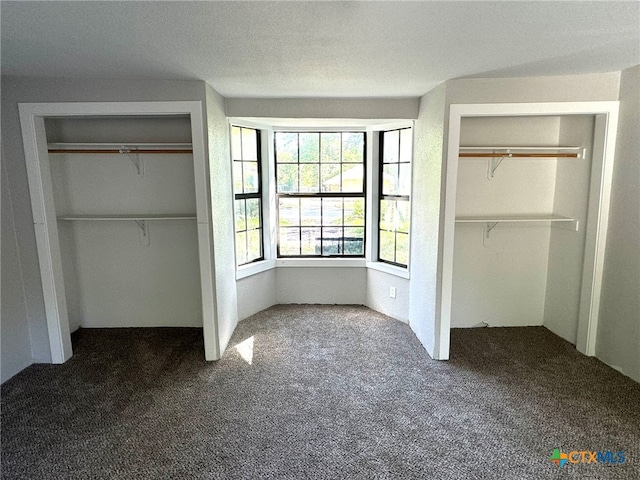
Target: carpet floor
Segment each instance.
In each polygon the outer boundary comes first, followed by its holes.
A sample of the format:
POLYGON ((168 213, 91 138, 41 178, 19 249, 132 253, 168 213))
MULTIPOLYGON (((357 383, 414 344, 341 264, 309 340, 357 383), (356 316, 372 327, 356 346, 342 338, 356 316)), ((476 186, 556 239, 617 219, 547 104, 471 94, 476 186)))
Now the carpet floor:
POLYGON ((64 365, 33 365, 2 385, 1 413, 2 479, 15 479, 538 479, 549 478, 640 479, 640 385, 596 360, 582 356, 569 344, 541 327, 453 330, 450 362, 432 361, 406 325, 361 306, 275 306, 240 323, 223 358, 217 362, 204 362, 202 332, 197 329, 117 329, 81 330, 75 342, 74 357, 64 365), (553 464, 549 458, 556 447, 562 454, 574 451, 613 451, 624 451, 624 463, 553 464))

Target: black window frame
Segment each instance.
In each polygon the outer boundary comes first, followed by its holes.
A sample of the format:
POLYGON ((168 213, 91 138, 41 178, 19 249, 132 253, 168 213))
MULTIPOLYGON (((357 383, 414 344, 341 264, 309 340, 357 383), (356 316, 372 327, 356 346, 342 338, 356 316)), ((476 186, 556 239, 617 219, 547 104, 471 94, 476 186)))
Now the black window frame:
MULTIPOLYGON (((377 230, 377 261, 406 269, 407 269, 409 261, 409 248, 407 252, 407 264, 397 262, 397 234, 407 235, 408 245, 410 247, 411 227, 410 219, 408 233, 400 232, 396 229, 392 230, 383 229, 381 226, 382 218, 382 201, 403 201, 408 202, 409 210, 409 214, 411 211, 411 193, 407 195, 393 194, 385 194, 383 186, 384 184, 384 166, 395 163, 399 165, 406 162, 401 162, 400 159, 402 136, 400 132, 403 130, 410 130, 413 138, 413 127, 409 126, 379 131, 378 180, 378 207, 377 230), (391 163, 384 163, 384 154, 385 148, 384 141, 385 133, 398 131, 398 161, 391 163), (381 232, 383 231, 395 234, 394 251, 394 261, 381 258, 381 232)), ((412 182, 412 176, 413 150, 409 162, 412 182)))
MULTIPOLYGON (((242 135, 242 130, 254 130, 256 137, 256 154, 257 160, 245 160, 244 158, 238 159, 234 158, 233 148, 230 148, 231 152, 232 165, 232 173, 234 196, 234 237, 236 264, 236 268, 248 265, 265 260, 264 229, 264 216, 265 214, 263 196, 262 165, 261 130, 255 128, 232 124, 231 128, 240 128, 240 143, 241 149, 243 148, 242 135), (239 162, 242 166, 242 179, 244 183, 244 163, 252 162, 257 164, 257 192, 245 193, 235 193, 234 162, 239 162), (249 239, 248 232, 251 230, 260 230, 260 256, 256 258, 243 263, 238 262, 238 233, 246 232, 245 247, 245 252, 249 253, 249 239), (246 215, 246 199, 257 199, 259 202, 260 215, 259 216, 259 227, 251 229, 249 229, 246 215), (236 201, 245 200, 245 230, 237 230, 235 217, 236 215, 236 201)), ((242 153, 240 157, 245 157, 242 153)))
MULTIPOLYGON (((367 208, 367 135, 365 131, 352 130, 279 130, 274 132, 274 165, 276 224, 277 233, 276 247, 277 257, 286 259, 301 258, 338 258, 366 258, 367 228, 366 218, 367 208), (283 162, 279 164, 301 164, 314 165, 313 161, 309 163, 300 162, 300 142, 299 135, 314 133, 319 134, 319 160, 322 152, 322 133, 361 134, 363 139, 362 156, 362 163, 356 162, 342 162, 342 137, 341 135, 340 163, 325 162, 339 165, 362 164, 362 192, 279 192, 278 187, 278 181, 277 134, 298 134, 297 150, 298 158, 297 163, 291 162, 283 162), (361 227, 363 231, 362 244, 362 254, 323 254, 325 239, 320 234, 320 254, 282 255, 281 250, 280 232, 282 228, 280 224, 280 198, 320 198, 322 210, 322 198, 361 198, 363 202, 363 223, 361 227)), ((344 236, 344 204, 342 205, 343 219, 340 226, 343 230, 342 243, 342 250, 345 250, 345 238, 350 238, 344 236)), ((294 227, 300 229, 300 252, 302 252, 302 230, 304 226, 298 225, 294 227)), ((316 228, 323 229, 321 209, 321 225, 316 228)), ((342 181, 342 168, 340 168, 340 175, 342 181)), ((300 189, 300 181, 298 177, 298 189, 300 189)), ((324 164, 320 159, 318 165, 324 164)), ((319 174, 319 183, 321 179, 319 174)), ((352 228, 361 228, 357 226, 352 228)))

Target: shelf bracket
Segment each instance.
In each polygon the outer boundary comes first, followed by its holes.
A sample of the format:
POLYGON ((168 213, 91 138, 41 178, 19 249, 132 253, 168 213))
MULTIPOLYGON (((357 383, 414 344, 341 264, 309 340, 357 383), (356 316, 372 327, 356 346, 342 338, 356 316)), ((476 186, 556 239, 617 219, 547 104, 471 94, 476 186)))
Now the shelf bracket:
POLYGON ((122 146, 119 150, 119 154, 125 154, 130 160, 136 169, 137 174, 141 177, 145 176, 144 175, 144 165, 142 159, 136 151, 126 147, 122 146))
POLYGON ((490 237, 490 232, 496 227, 499 222, 487 222, 484 227, 483 230, 483 246, 488 246, 487 244, 490 237))
POLYGON ((148 227, 148 223, 144 220, 135 220, 136 223, 140 229, 139 235, 140 241, 140 245, 147 246, 150 244, 149 232, 148 227))
POLYGON ((493 157, 489 159, 488 164, 487 175, 487 179, 490 180, 493 178, 496 171, 505 158, 512 158, 512 153, 507 153, 499 157, 493 157))

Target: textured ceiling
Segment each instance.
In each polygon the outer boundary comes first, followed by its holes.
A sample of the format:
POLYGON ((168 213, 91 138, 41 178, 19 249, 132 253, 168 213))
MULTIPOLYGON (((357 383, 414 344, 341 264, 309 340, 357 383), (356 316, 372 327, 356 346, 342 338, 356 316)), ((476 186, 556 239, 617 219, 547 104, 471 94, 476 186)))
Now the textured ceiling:
POLYGON ((640 63, 640 2, 483 2, 214 2, 2 2, 1 6, 2 74, 47 77, 204 79, 223 95, 230 97, 394 97, 421 95, 447 79, 468 76, 519 76, 576 74, 619 70, 640 63))

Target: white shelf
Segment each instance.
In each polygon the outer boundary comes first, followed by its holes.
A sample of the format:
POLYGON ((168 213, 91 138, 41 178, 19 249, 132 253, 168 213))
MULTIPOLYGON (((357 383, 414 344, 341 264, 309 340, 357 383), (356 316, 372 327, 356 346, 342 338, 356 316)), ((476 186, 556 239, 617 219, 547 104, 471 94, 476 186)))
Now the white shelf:
POLYGON ((455 219, 456 223, 488 223, 507 222, 512 223, 535 222, 574 222, 575 219, 559 215, 535 214, 529 214, 525 215, 491 215, 469 216, 460 216, 455 219))
POLYGON ((56 150, 60 149, 65 150, 83 150, 87 149, 96 150, 116 150, 126 148, 133 150, 153 150, 192 149, 192 143, 132 143, 124 142, 122 143, 48 143, 48 149, 52 150, 56 150))
POLYGON ((485 158, 494 154, 498 157, 503 156, 511 156, 511 158, 556 158, 560 157, 577 158, 582 158, 584 155, 584 147, 574 146, 459 146, 459 152, 463 158, 485 158))
POLYGON ((487 246, 487 242, 491 231, 500 223, 530 224, 549 223, 549 225, 557 225, 569 230, 577 232, 579 229, 579 221, 568 217, 551 214, 528 214, 524 215, 492 215, 470 216, 460 216, 455 219, 456 223, 483 224, 483 238, 482 236, 483 245, 487 246))
POLYGON ((189 220, 196 219, 196 214, 125 214, 123 215, 65 215, 57 216, 58 220, 69 221, 149 221, 172 220, 189 220))

